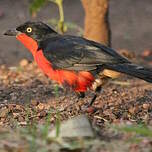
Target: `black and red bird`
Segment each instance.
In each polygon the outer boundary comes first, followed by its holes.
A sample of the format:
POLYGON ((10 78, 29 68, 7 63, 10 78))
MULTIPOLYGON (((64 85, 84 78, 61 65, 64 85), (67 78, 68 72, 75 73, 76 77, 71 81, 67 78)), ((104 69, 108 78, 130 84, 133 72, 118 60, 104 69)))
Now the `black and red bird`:
POLYGON ((8 30, 4 35, 15 36, 22 43, 23 43, 25 47, 29 49, 38 65, 41 70, 51 79, 57 81, 60 85, 67 84, 76 92, 82 95, 88 90, 86 89, 92 89, 95 82, 100 83, 100 81, 95 81, 99 79, 99 74, 101 71, 110 70, 115 71, 127 74, 144 80, 148 82, 152 83, 152 69, 147 68, 133 64, 125 58, 120 55, 114 50, 108 47, 93 41, 88 40, 84 38, 75 36, 67 35, 60 35, 49 26, 41 22, 27 22, 17 27, 15 30, 8 30))

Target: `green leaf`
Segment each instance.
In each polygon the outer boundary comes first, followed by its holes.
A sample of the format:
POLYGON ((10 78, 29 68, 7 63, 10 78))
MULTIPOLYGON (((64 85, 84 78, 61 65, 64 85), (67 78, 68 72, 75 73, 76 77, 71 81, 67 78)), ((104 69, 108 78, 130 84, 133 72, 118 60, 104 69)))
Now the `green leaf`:
POLYGON ((41 7, 43 7, 45 4, 47 0, 33 0, 33 2, 31 4, 29 10, 30 8, 30 12, 31 14, 36 13, 39 11, 40 11, 41 7))
POLYGON ((60 115, 58 111, 57 110, 57 114, 56 125, 56 137, 59 137, 60 131, 60 115))

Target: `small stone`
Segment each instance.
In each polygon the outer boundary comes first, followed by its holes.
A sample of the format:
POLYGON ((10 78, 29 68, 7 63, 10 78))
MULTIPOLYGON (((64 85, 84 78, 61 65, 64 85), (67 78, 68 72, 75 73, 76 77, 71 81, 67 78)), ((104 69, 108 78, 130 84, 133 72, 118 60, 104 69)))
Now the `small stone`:
POLYGON ((0 68, 4 70, 5 68, 6 70, 6 66, 5 65, 1 65, 0 68))
POLYGON ((44 110, 45 106, 43 105, 45 104, 39 103, 37 107, 39 110, 44 110))
POLYGON ((18 113, 13 113, 13 117, 14 119, 18 118, 20 114, 18 113))
POLYGON ((131 114, 135 114, 137 110, 137 108, 135 107, 130 107, 132 108, 128 108, 130 109, 128 110, 131 114))
POLYGON ((23 58, 20 62, 20 66, 23 67, 27 66, 28 64, 28 60, 24 59, 23 58))
POLYGON ((32 100, 31 103, 33 106, 37 106, 39 103, 38 101, 34 100, 32 100))
POLYGON ((46 110, 49 110, 51 106, 48 104, 46 104, 45 107, 46 110))
POLYGON ((2 125, 3 124, 4 124, 6 120, 6 118, 1 118, 2 125))
POLYGON ((9 112, 9 109, 5 107, 6 108, 2 108, 0 111, 0 117, 2 118, 6 117, 9 112))
POLYGON ((20 122, 17 124, 25 126, 26 124, 27 126, 27 122, 25 121, 21 122, 20 122))
POLYGON ((24 122, 25 119, 23 118, 25 117, 19 116, 18 119, 19 122, 24 122))
POLYGON ((23 107, 20 105, 16 105, 15 110, 17 110, 19 112, 23 111, 23 107))
POLYGON ((13 111, 15 106, 14 104, 9 104, 8 107, 9 111, 13 111))
POLYGON ((145 109, 149 109, 149 105, 150 106, 148 103, 144 103, 146 104, 143 104, 143 108, 145 109))
POLYGON ((143 57, 147 57, 151 55, 152 55, 152 51, 148 49, 147 49, 143 51, 142 55, 143 57))
POLYGON ((94 113, 96 110, 96 108, 91 106, 87 108, 86 111, 90 114, 94 113))
POLYGON ((2 120, 1 122, 0 120, 0 126, 4 125, 3 124, 2 120))
POLYGON ((40 117, 45 117, 47 115, 46 111, 42 111, 37 115, 40 117))
POLYGON ((0 77, 4 80, 7 80, 8 79, 8 75, 4 75, 0 77))

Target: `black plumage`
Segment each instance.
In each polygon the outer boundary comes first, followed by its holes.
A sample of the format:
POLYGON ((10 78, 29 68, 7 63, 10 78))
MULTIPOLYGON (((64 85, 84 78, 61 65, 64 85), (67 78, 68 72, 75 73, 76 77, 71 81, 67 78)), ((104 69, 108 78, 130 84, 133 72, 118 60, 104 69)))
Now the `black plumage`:
POLYGON ((51 62, 54 69, 61 69, 79 71, 88 71, 92 72, 92 70, 96 74, 103 69, 108 69, 128 74, 145 80, 145 81, 152 82, 152 69, 136 65, 132 63, 128 60, 120 55, 114 50, 101 44, 85 39, 85 38, 66 35, 52 34, 54 35, 49 36, 45 39, 41 41, 40 40, 39 46, 43 51, 45 57, 51 62))
POLYGON ((88 71, 92 72, 92 71, 96 72, 93 74, 97 74, 101 71, 99 70, 108 69, 113 70, 119 72, 125 73, 135 77, 137 77, 149 82, 152 82, 152 69, 143 67, 132 63, 125 58, 120 55, 114 50, 101 44, 85 39, 85 38, 67 35, 61 35, 54 31, 52 28, 45 24, 41 22, 27 22, 22 25, 16 28, 16 30, 26 34, 36 40, 38 44, 38 52, 41 48, 42 50, 44 55, 48 61, 50 61, 54 69, 59 69, 77 71, 88 71), (30 33, 26 30, 29 26, 32 30, 30 33))
POLYGON ((39 43, 39 49, 41 48, 43 51, 44 55, 52 64, 55 69, 63 69, 81 71, 81 70, 90 71, 95 69, 100 66, 104 66, 105 64, 109 64, 116 63, 114 64, 121 63, 128 63, 130 62, 126 59, 122 57, 112 49, 109 48, 95 42, 88 40, 85 39, 81 37, 77 37, 68 35, 63 36, 61 35, 55 35, 52 37, 50 37, 44 40, 39 43))

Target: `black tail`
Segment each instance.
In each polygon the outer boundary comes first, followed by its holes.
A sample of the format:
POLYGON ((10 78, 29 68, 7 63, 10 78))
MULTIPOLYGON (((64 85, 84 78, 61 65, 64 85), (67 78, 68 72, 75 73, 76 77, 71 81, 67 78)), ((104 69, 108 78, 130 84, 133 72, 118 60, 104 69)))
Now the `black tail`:
POLYGON ((114 70, 118 72, 124 73, 130 75, 144 80, 148 82, 152 83, 152 70, 151 68, 147 68, 137 65, 130 63, 125 63, 121 64, 116 64, 110 65, 106 65, 105 68, 112 70, 114 70))

